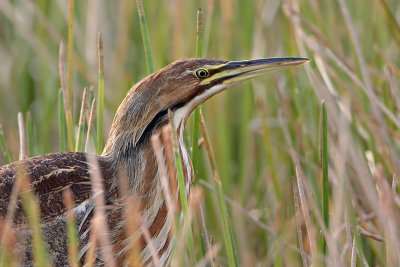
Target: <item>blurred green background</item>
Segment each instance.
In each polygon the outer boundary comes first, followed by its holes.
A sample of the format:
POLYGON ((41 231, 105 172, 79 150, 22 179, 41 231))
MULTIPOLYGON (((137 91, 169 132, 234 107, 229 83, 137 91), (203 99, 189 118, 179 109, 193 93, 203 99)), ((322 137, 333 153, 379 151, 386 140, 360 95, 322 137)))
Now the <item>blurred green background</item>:
MULTIPOLYGON (((239 257, 243 266, 265 265, 291 266, 303 263, 300 251, 304 251, 309 262, 354 264, 352 253, 374 266, 400 262, 398 252, 399 204, 396 177, 399 171, 400 45, 400 2, 396 0, 321 1, 317 0, 258 0, 250 1, 228 0, 187 1, 181 0, 154 0, 144 2, 156 70, 177 59, 195 56, 196 38, 196 14, 199 7, 203 10, 204 54, 208 57, 236 60, 260 57, 287 56, 309 57, 312 61, 304 67, 244 83, 240 87, 221 94, 208 101, 203 109, 226 195, 236 202, 230 206, 239 257), (330 227, 322 233, 329 241, 327 253, 313 253, 313 242, 320 238, 321 223, 318 218, 322 201, 320 154, 320 119, 322 99, 325 99, 328 114, 330 227), (311 227, 305 223, 304 206, 296 210, 295 189, 299 180, 304 182, 311 215, 311 227), (357 227, 386 238, 383 244, 361 234, 357 227), (380 198, 387 184, 392 187, 389 204, 380 198), (391 233, 387 224, 392 223, 398 228, 391 233)), ((0 122, 14 161, 19 157, 17 114, 31 112, 33 123, 33 145, 30 149, 31 156, 59 150, 58 134, 57 99, 60 86, 59 71, 59 48, 61 40, 67 41, 68 2, 64 0, 11 1, 0 0, 0 122)), ((73 83, 74 101, 74 123, 78 123, 81 96, 84 87, 97 87, 97 34, 102 31, 104 41, 105 103, 104 133, 106 137, 116 109, 131 86, 147 75, 136 1, 109 1, 89 0, 75 2, 73 83)), ((217 243, 222 243, 214 194, 205 185, 211 177, 206 157, 202 157, 198 178, 199 187, 205 187, 206 227, 217 243)), ((225 265, 224 257, 221 251, 218 262, 225 265)), ((5 158, 0 154, 0 164, 5 158)))

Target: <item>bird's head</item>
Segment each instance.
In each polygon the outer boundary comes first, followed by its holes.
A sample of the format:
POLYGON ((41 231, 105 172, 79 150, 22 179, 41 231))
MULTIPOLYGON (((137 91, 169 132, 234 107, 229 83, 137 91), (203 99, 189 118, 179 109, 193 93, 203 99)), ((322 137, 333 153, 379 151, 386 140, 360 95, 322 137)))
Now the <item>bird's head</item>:
POLYGON ((279 71, 305 63, 309 59, 301 58, 272 58, 236 61, 226 61, 215 59, 199 59, 195 58, 178 61, 171 64, 161 70, 156 74, 157 78, 161 80, 164 86, 158 99, 163 102, 164 108, 170 108, 174 113, 175 124, 184 123, 192 111, 198 106, 212 96, 226 89, 252 78, 265 74, 279 71))
POLYGON ((115 138, 119 135, 129 133, 134 145, 142 139, 146 134, 150 134, 168 121, 168 110, 173 111, 175 126, 183 125, 192 111, 210 97, 224 90, 249 79, 269 73, 279 71, 306 63, 309 59, 301 58, 268 58, 238 61, 227 61, 215 59, 199 58, 192 58, 174 62, 142 80, 131 89, 119 108, 115 117, 111 131, 110 138, 115 138))

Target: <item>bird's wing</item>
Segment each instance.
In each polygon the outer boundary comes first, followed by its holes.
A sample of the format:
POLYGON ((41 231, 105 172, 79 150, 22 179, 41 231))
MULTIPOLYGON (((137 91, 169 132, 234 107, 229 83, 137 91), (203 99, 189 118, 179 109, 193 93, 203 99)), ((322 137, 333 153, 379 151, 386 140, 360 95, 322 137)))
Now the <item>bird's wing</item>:
MULTIPOLYGON (((85 153, 67 152, 69 153, 53 153, 43 156, 39 156, 31 158, 0 167, 0 216, 6 216, 12 190, 16 180, 16 172, 19 165, 26 171, 30 178, 32 191, 37 197, 42 221, 50 220, 55 217, 62 214, 66 211, 62 195, 64 190, 69 189, 73 193, 75 206, 90 198, 91 192, 90 178, 88 165, 86 161, 85 153)), ((18 224, 25 224, 25 219, 20 198, 18 198, 15 213, 14 223, 18 224)), ((100 157, 98 157, 102 174, 107 173, 108 169, 106 165, 100 157)))

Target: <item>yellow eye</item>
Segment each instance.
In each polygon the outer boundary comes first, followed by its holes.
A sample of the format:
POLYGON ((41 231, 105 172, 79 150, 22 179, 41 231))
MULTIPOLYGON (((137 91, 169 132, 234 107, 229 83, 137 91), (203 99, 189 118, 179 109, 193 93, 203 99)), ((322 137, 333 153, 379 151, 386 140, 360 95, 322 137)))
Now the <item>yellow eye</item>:
POLYGON ((195 76, 198 78, 203 79, 208 77, 209 75, 209 74, 208 70, 207 70, 203 68, 199 68, 201 69, 197 69, 195 72, 195 76))

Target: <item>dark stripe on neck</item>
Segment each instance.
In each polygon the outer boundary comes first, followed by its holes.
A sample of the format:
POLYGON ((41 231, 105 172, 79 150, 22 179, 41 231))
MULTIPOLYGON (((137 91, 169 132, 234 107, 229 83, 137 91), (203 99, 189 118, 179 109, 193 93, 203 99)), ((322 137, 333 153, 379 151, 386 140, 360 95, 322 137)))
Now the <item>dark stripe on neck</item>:
POLYGON ((161 127, 167 124, 168 122, 168 111, 169 109, 173 111, 174 112, 178 109, 184 106, 187 103, 178 103, 166 109, 164 109, 157 113, 150 123, 147 126, 143 132, 136 145, 137 146, 141 143, 145 142, 144 141, 149 139, 156 129, 161 127))

